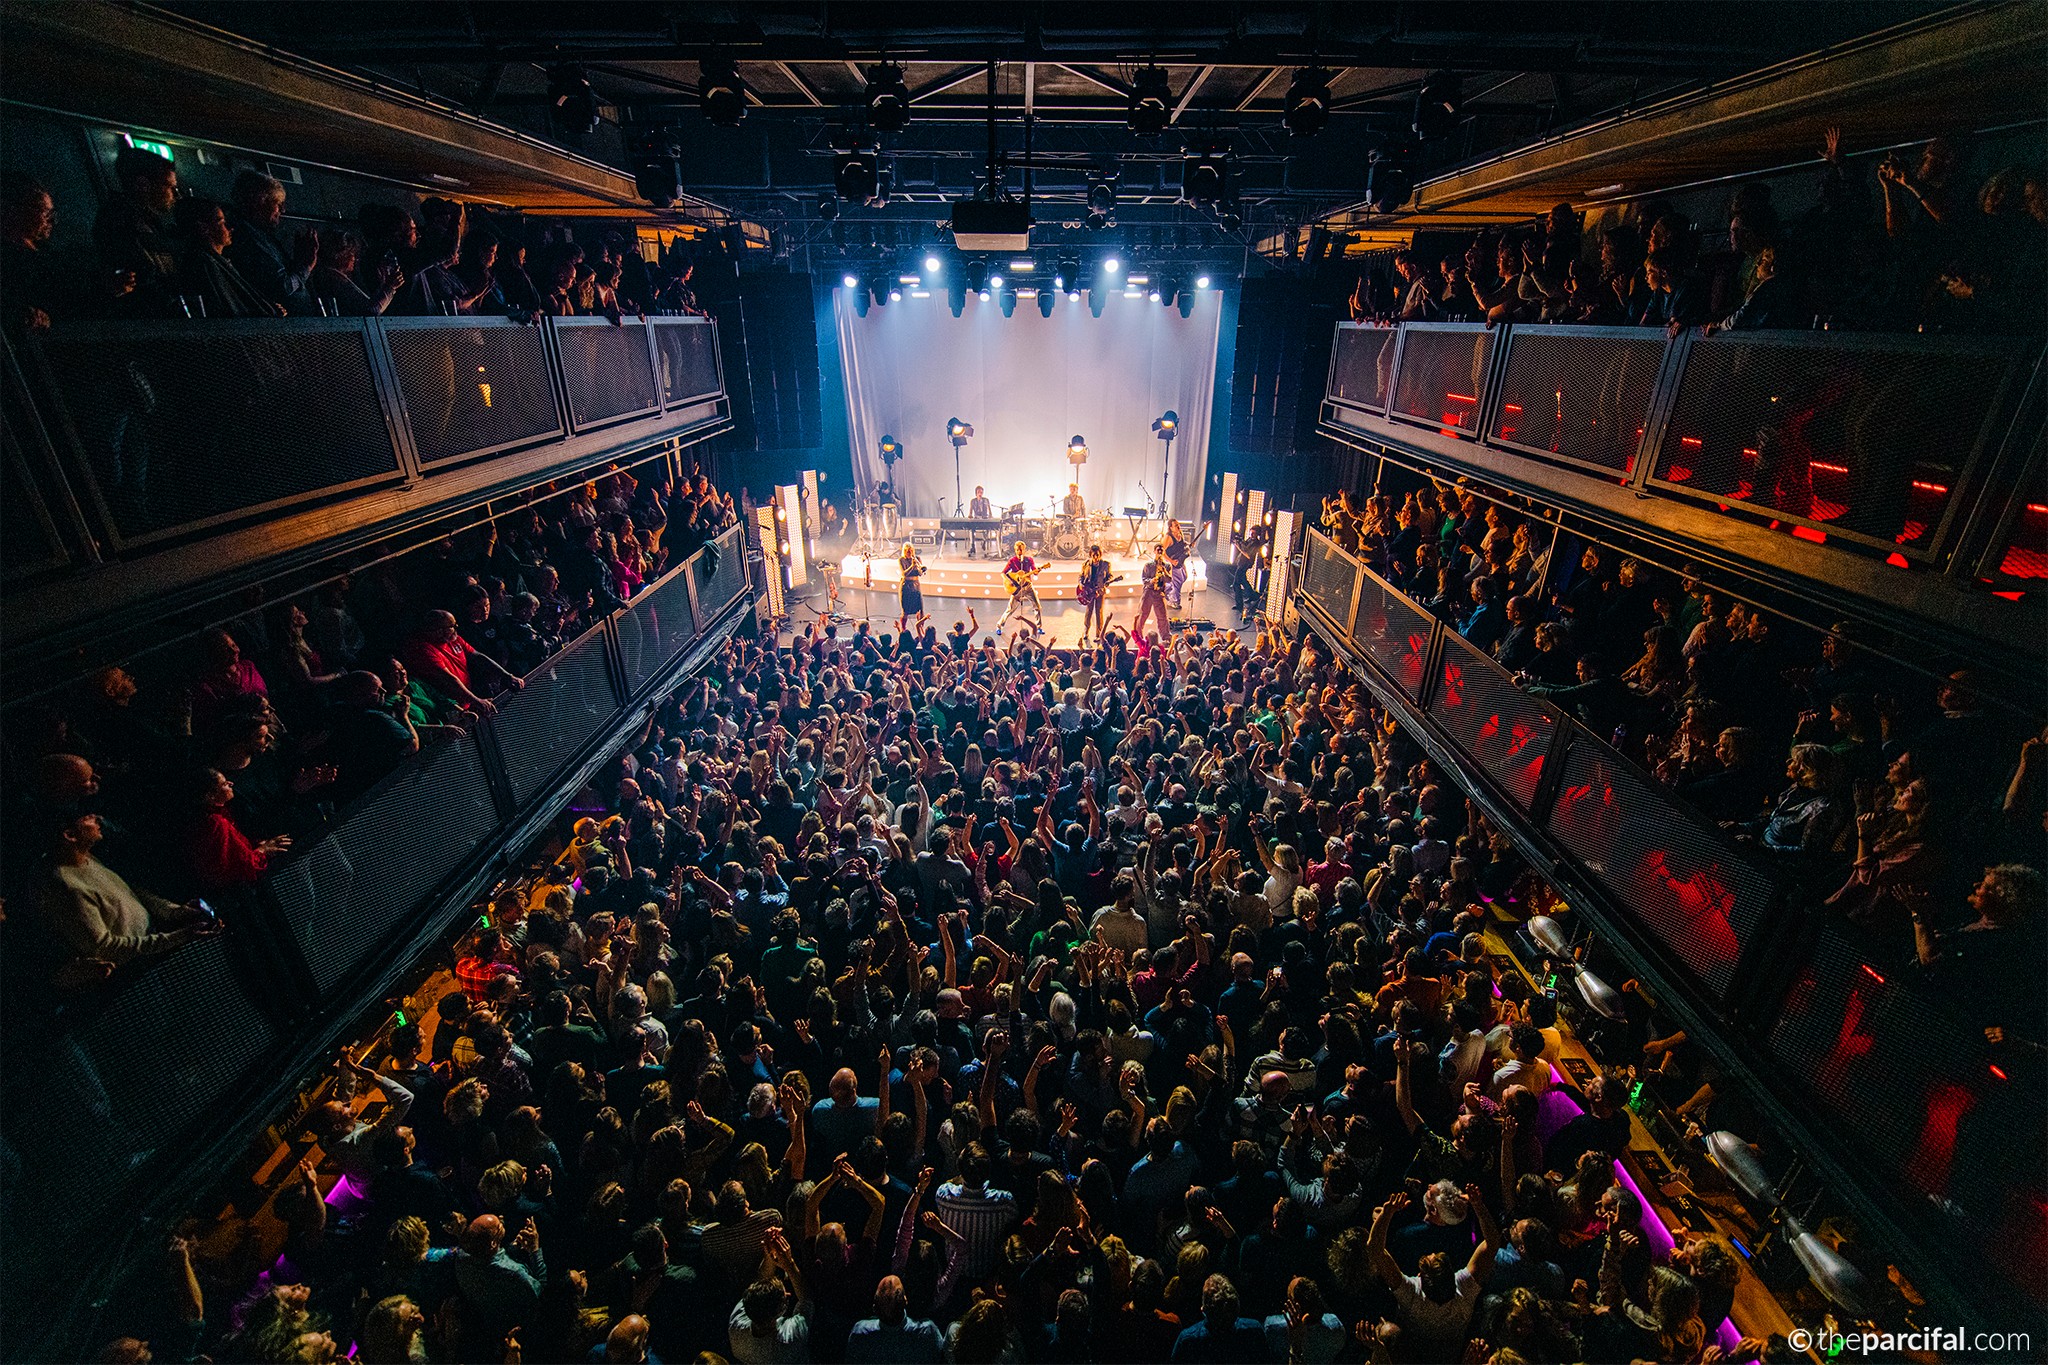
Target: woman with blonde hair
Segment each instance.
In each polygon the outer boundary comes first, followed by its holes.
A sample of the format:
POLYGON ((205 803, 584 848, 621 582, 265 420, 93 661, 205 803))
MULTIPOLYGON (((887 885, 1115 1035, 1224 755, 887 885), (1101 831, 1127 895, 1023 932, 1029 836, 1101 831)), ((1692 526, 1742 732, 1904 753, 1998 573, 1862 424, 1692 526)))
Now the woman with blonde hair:
POLYGON ((425 1315, 413 1300, 401 1293, 381 1299, 368 1312, 360 1336, 360 1348, 356 1358, 363 1365, 416 1365, 429 1359, 424 1338, 425 1315))

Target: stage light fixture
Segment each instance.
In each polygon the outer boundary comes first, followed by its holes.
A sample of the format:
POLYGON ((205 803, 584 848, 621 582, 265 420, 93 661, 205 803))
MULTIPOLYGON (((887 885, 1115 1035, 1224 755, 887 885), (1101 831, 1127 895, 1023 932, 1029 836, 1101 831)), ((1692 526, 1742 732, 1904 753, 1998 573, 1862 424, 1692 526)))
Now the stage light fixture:
POLYGON ((890 288, 888 296, 891 301, 900 301, 903 296, 901 292, 900 288, 890 288))
POLYGON ((1015 291, 1005 290, 999 294, 999 302, 1003 317, 1007 319, 1013 316, 1017 298, 1015 291))
POLYGON ((865 102, 868 124, 872 130, 882 133, 898 133, 908 121, 910 109, 910 96, 901 67, 886 61, 869 70, 865 92, 865 102))
POLYGON ((1428 141, 1450 135, 1459 124, 1462 101, 1461 82, 1455 72, 1439 71, 1429 75, 1418 92, 1411 129, 1420 140, 1428 141))
POLYGON ((1118 257, 1113 254, 1106 257, 1102 263, 1102 269, 1108 274, 1115 275, 1121 268, 1121 263, 1118 257))
POLYGON ((709 58, 699 63, 699 105, 704 115, 715 126, 737 128, 745 117, 747 106, 747 87, 741 79, 733 62, 726 58, 709 58))
POLYGON ((916 273, 906 272, 898 275, 898 283, 905 285, 917 285, 923 282, 922 277, 916 273))
POLYGON ((1037 297, 1038 308, 1042 317, 1049 319, 1053 312, 1057 290, 1040 290, 1037 297))
POLYGON ((680 144, 672 129, 665 126, 656 126, 641 130, 632 147, 636 189, 641 197, 657 208, 670 208, 680 199, 680 144))
POLYGON ((1155 288, 1151 290, 1148 296, 1151 302, 1162 302, 1162 294, 1160 290, 1155 288))
POLYGON ((978 299, 983 302, 989 301, 991 297, 990 292, 985 286, 978 291, 978 299))
POLYGON ((938 256, 928 254, 924 260, 924 268, 927 276, 935 275, 941 272, 944 265, 938 256))
POLYGON ((1012 274, 1028 274, 1033 272, 1035 268, 1035 262, 1029 259, 1013 259, 1009 264, 1009 268, 1012 274))
POLYGON ((985 263, 977 260, 968 262, 965 273, 965 282, 968 289, 985 294, 987 289, 988 273, 985 263))
POLYGON ((1004 278, 1001 274, 991 273, 988 278, 988 287, 993 290, 1001 290, 1004 284, 1004 278))
POLYGON ((1399 208, 1414 192, 1414 181, 1398 153, 1381 153, 1374 156, 1369 165, 1366 201, 1368 209, 1375 213, 1390 213, 1399 208))
POLYGON ((853 273, 848 273, 843 276, 842 282, 844 286, 849 289, 856 288, 859 284, 859 280, 853 273))
POLYGON ((874 302, 878 306, 885 306, 892 298, 892 287, 886 278, 880 275, 871 277, 868 287, 874 302))
POLYGON ((829 222, 838 219, 840 212, 840 202, 837 195, 829 192, 820 195, 816 207, 816 212, 819 219, 829 222))
POLYGON ((1228 152, 1211 148, 1183 160, 1181 200, 1197 207, 1210 207, 1229 197, 1228 152))
POLYGON ((1292 136, 1313 137, 1327 125, 1330 111, 1330 96, 1331 72, 1315 67, 1305 67, 1295 72, 1286 95, 1283 110, 1283 122, 1292 136))
POLYGON ((1128 101, 1127 122, 1131 132, 1141 137, 1156 136, 1164 132, 1171 122, 1171 108, 1172 92, 1167 73, 1155 65, 1150 65, 1136 73, 1128 101))
POLYGON ((550 68, 547 73, 551 117, 563 132, 585 136, 594 131, 600 122, 600 104, 582 66, 574 64, 561 64, 550 68))
POLYGON ((1236 198, 1232 199, 1217 206, 1217 221, 1219 227, 1228 232, 1237 232, 1243 225, 1243 217, 1241 207, 1236 198))
POLYGON ((1090 289, 1088 297, 1088 305, 1091 316, 1100 319, 1108 293, 1106 288, 1098 286, 1090 289))
POLYGON ((1177 306, 1181 318, 1191 317, 1194 300, 1194 295, 1192 291, 1184 290, 1178 295, 1177 306))
POLYGON ((1081 294, 1078 288, 1068 289, 1067 295, 1069 302, 1077 302, 1081 299, 1081 294))
POLYGON ((1152 281, 1149 273, 1133 272, 1126 276, 1126 286, 1149 286, 1152 281))
POLYGON ((868 204, 876 198, 878 187, 877 159, 873 151, 868 149, 849 149, 838 154, 835 161, 834 180, 835 190, 841 199, 858 204, 868 204))
POLYGON ((1092 230, 1102 230, 1110 226, 1111 220, 1109 216, 1099 211, 1091 210, 1086 215, 1084 221, 1086 227, 1092 230))

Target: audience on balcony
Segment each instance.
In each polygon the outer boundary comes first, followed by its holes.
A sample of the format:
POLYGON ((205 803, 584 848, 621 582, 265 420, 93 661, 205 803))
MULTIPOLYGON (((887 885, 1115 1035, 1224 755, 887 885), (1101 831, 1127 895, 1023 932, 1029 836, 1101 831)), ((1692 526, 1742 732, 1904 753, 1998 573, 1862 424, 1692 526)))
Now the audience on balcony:
POLYGON ((2037 166, 1998 168, 1973 193, 1962 149, 1945 138, 1926 143, 1916 159, 1889 152, 1869 177, 1842 150, 1838 129, 1823 139, 1821 184, 1813 209, 1790 219, 1780 215, 1766 182, 1744 182, 1729 199, 1721 244, 1703 241, 1719 224, 1696 226, 1666 201, 1650 200, 1616 214, 1592 232, 1569 205, 1559 204, 1532 227, 1480 230, 1462 250, 1436 258, 1415 245, 1393 256, 1393 292, 1362 282, 1350 301, 1354 320, 1635 325, 1722 331, 1769 329, 1923 330, 2038 335, 2048 325, 2041 302, 2048 287, 2048 180, 2037 166))

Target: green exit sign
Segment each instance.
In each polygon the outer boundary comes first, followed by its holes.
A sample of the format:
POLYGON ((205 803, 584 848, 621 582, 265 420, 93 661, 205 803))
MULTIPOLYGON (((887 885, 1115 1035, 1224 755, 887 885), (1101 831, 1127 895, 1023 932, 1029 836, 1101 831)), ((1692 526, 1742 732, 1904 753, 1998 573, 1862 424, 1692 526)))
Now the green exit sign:
POLYGON ((123 134, 126 144, 135 149, 151 153, 167 160, 175 160, 173 149, 168 143, 141 138, 130 134, 123 134))

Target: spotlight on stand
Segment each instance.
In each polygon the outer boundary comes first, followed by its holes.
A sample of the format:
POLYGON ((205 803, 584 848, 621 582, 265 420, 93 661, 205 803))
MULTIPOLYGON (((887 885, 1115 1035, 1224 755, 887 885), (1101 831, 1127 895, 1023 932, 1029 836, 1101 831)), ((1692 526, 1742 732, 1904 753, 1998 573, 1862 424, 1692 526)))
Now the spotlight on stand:
POLYGON ((657 208, 670 208, 680 199, 680 144, 673 130, 664 125, 644 129, 635 140, 632 152, 636 189, 641 198, 657 208))
POLYGON ((1461 83, 1456 74, 1446 71, 1440 71, 1428 75, 1418 93, 1411 129, 1420 140, 1428 141, 1447 136, 1457 129, 1462 102, 1461 83))
POLYGON ((964 506, 961 500, 961 456, 964 446, 974 433, 972 425, 957 417, 949 418, 946 427, 947 436, 954 450, 956 473, 956 492, 955 515, 960 515, 964 506))
POLYGON ((1164 456, 1160 489, 1159 510, 1162 515, 1168 505, 1167 491, 1171 473, 1171 454, 1173 442, 1179 436, 1178 427, 1179 419, 1176 411, 1168 408, 1152 424, 1152 431, 1164 446, 1164 456))
POLYGON ((876 198, 878 186, 877 156, 871 149, 856 148, 839 152, 835 160, 834 181, 835 190, 840 199, 857 204, 868 204, 876 198))
POLYGON ((1172 91, 1166 72, 1154 64, 1136 72, 1129 98, 1127 122, 1132 133, 1142 137, 1156 136, 1163 133, 1171 122, 1172 91))
POLYGON ((864 96, 869 128, 880 133, 894 133, 902 130, 909 118, 910 95, 900 66, 886 61, 869 70, 864 96))
POLYGON ((1293 136, 1311 137, 1323 130, 1329 120, 1331 73, 1317 67, 1306 67, 1295 72, 1286 95, 1283 110, 1283 123, 1293 136))
POLYGON ((1578 992, 1588 1007, 1606 1018, 1619 1021, 1626 1018, 1626 1009, 1619 993, 1575 959, 1567 932, 1558 921, 1548 916, 1539 915, 1531 918, 1525 927, 1531 939, 1573 974, 1578 992))
POLYGON ((736 129, 743 120, 747 110, 746 88, 732 60, 724 58, 710 58, 700 62, 699 97, 700 109, 708 120, 716 126, 736 129))
POLYGON ((586 135, 594 131, 600 122, 600 106, 596 95, 582 67, 574 64, 562 64, 550 68, 547 73, 550 115, 562 131, 573 134, 586 135))
POLYGON ((1070 440, 1067 450, 1067 457, 1071 465, 1077 468, 1087 462, 1089 449, 1082 434, 1076 433, 1070 440))

